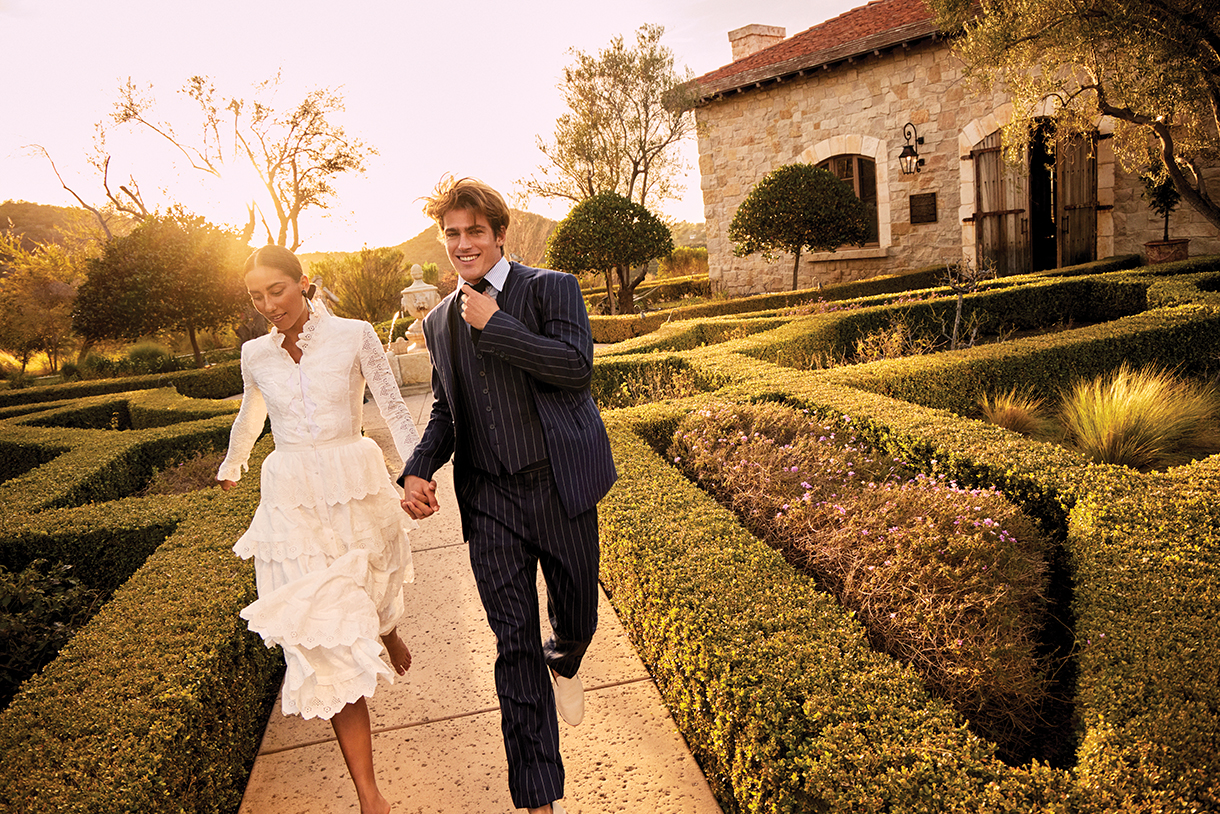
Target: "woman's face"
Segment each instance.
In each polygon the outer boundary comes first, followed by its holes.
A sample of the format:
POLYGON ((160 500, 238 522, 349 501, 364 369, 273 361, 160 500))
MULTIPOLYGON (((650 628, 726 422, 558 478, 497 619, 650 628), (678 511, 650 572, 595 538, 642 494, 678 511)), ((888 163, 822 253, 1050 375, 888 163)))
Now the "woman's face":
POLYGON ((278 269, 266 266, 257 266, 245 274, 246 285, 254 307, 281 332, 300 332, 309 316, 306 299, 303 295, 309 284, 308 278, 303 275, 297 280, 278 269))

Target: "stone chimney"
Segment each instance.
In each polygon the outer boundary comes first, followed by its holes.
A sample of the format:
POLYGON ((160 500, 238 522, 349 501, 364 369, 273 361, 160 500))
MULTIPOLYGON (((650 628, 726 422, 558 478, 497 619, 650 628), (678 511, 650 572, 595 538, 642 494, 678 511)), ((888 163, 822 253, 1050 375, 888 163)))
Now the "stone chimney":
POLYGON ((785 37, 786 31, 784 27, 751 24, 731 31, 727 34, 732 48, 732 61, 737 61, 782 41, 785 37))

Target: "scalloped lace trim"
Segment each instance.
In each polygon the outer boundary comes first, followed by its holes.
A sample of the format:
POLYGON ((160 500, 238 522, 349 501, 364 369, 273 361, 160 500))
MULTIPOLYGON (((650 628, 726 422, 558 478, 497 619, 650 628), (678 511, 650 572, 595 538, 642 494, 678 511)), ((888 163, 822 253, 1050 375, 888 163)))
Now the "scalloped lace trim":
MULTIPOLYGON (((331 316, 325 308, 310 304, 308 307, 310 311, 310 315, 307 319, 296 342, 298 349, 304 352, 313 339, 321 325, 331 316)), ((284 335, 277 327, 272 325, 269 334, 280 349, 283 349, 284 335)))

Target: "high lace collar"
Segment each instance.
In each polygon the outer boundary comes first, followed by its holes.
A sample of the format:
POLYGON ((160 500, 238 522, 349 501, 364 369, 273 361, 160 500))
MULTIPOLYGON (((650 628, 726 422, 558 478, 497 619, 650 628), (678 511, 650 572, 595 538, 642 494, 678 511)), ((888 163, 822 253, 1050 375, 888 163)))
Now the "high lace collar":
MULTIPOLYGON (((307 319, 297 340, 296 344, 299 350, 304 353, 312 341, 318 330, 330 317, 328 310, 321 304, 316 305, 310 304, 310 315, 307 319)), ((278 345, 283 349, 284 335, 272 324, 270 334, 278 345)))

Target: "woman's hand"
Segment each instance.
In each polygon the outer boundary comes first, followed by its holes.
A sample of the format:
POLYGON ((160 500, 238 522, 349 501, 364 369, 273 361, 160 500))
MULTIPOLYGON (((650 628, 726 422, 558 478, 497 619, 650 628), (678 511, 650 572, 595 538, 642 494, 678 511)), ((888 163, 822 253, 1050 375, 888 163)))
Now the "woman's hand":
POLYGON ((227 491, 237 484, 235 481, 225 479, 221 479, 219 482, 221 487, 223 491, 227 491))
POLYGON ((437 486, 436 481, 426 481, 416 476, 408 475, 404 481, 404 494, 400 502, 403 509, 409 516, 416 520, 421 520, 435 513, 440 508, 435 495, 437 486))

